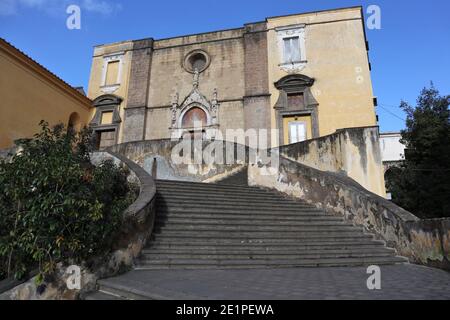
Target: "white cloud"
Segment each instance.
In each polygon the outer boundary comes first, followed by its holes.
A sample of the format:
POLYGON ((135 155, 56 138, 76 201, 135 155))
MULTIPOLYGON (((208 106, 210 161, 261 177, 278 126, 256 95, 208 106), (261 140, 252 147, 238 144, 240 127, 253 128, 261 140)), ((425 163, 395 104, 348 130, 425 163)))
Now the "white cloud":
POLYGON ((122 9, 121 5, 117 3, 113 3, 101 0, 83 0, 81 7, 86 10, 88 11, 102 14, 107 15, 111 14, 122 9))
POLYGON ((71 4, 79 5, 81 9, 90 12, 105 15, 109 15, 122 9, 121 5, 112 1, 100 0, 0 0, 0 15, 6 16, 7 15, 15 15, 23 8, 30 8, 40 10, 52 15, 58 13, 65 12, 66 7, 71 4))

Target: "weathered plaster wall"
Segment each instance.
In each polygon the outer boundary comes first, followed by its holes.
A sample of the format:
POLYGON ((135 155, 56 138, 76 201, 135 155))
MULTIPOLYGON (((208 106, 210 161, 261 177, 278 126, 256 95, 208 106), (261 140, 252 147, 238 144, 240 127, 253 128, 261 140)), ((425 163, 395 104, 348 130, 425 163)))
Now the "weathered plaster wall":
POLYGON ((348 176, 370 191, 384 197, 385 193, 383 164, 381 158, 379 140, 378 127, 364 127, 360 128, 352 128, 342 129, 333 134, 319 138, 285 146, 279 148, 280 154, 290 159, 317 169, 324 171, 339 172, 348 176))
POLYGON ((398 254, 409 258, 411 262, 438 267, 450 270, 450 219, 439 219, 421 220, 412 214, 381 197, 365 189, 353 180, 340 174, 321 171, 280 156, 280 163, 278 172, 273 175, 265 175, 265 166, 249 165, 248 172, 249 185, 264 187, 277 190, 290 196, 304 200, 335 215, 343 216, 355 225, 362 226, 369 232, 373 233, 380 239, 386 241, 387 245, 396 249, 398 254))

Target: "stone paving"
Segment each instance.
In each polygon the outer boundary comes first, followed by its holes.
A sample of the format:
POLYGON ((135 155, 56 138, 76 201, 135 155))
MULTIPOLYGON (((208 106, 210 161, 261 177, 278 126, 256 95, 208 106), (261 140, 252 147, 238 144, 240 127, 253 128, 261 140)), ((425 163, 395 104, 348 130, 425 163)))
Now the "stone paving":
POLYGON ((314 299, 326 300, 345 299, 366 299, 370 300, 389 299, 435 299, 450 300, 450 273, 442 270, 409 264, 381 266, 381 290, 368 290, 366 282, 369 275, 364 267, 299 268, 283 269, 213 270, 136 270, 119 277, 106 280, 120 286, 132 287, 147 296, 157 299, 192 299, 257 300, 268 299, 272 300, 285 299, 301 300, 314 299))

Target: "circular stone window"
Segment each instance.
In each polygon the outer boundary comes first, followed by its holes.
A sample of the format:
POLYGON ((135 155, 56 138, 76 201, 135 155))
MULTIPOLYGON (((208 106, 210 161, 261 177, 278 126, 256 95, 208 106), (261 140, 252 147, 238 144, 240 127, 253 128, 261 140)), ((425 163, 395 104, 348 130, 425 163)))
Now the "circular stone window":
POLYGON ((195 50, 186 55, 186 56, 184 60, 183 66, 185 70, 191 73, 194 73, 196 69, 197 69, 199 73, 204 71, 205 70, 206 70, 210 63, 210 59, 207 53, 202 50, 195 50))

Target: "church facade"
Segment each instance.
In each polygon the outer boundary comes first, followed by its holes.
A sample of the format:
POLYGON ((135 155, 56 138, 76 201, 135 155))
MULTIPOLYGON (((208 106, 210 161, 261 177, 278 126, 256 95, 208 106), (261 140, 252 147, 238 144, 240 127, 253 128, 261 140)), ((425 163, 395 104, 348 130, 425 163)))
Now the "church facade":
POLYGON ((279 129, 279 136, 269 135, 271 147, 284 145, 328 135, 342 128, 373 126, 377 124, 375 112, 368 54, 368 44, 365 34, 363 13, 361 7, 348 8, 267 18, 262 22, 248 23, 240 28, 156 40, 152 38, 95 46, 88 95, 94 102, 95 109, 91 124, 97 135, 100 148, 119 143, 143 140, 168 139, 192 132, 195 121, 201 121, 203 127, 217 129, 224 133, 228 129, 279 129))

